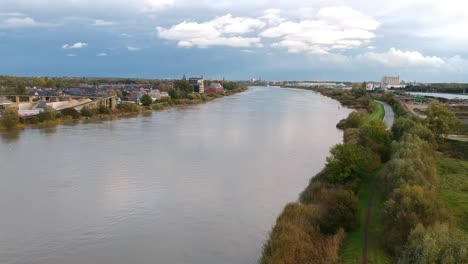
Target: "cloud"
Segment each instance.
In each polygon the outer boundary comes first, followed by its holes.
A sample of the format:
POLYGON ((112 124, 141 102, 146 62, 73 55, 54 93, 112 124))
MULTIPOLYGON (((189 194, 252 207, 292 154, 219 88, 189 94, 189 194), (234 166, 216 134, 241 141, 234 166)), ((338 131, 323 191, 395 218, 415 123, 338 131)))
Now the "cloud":
POLYGON ((371 52, 367 52, 356 57, 360 61, 365 62, 376 63, 389 68, 417 67, 438 68, 447 65, 446 59, 440 57, 434 56, 426 56, 421 53, 417 51, 403 51, 395 48, 391 48, 387 51, 382 53, 371 52))
POLYGON ((230 14, 221 17, 217 17, 210 21, 201 23, 185 21, 169 28, 157 27, 158 36, 163 39, 177 41, 179 47, 190 47, 195 46, 203 48, 211 46, 249 47, 255 46, 260 47, 262 46, 260 37, 244 37, 243 35, 265 27, 266 23, 258 19, 243 17, 235 17, 230 14))
POLYGON ((102 53, 98 53, 97 56, 99 57, 103 57, 108 56, 108 54, 103 52, 102 53))
POLYGON ((0 18, 0 28, 31 28, 35 27, 50 26, 54 24, 43 23, 39 22, 34 19, 30 17, 19 17, 16 15, 23 15, 19 13, 11 13, 6 19, 2 20, 0 18))
POLYGON ((291 53, 299 53, 304 52, 316 54, 325 54, 337 49, 341 50, 357 48, 364 44, 369 42, 376 37, 375 30, 379 27, 380 23, 371 17, 363 14, 349 7, 342 6, 340 7, 328 7, 319 9, 315 16, 315 19, 310 19, 298 21, 284 21, 276 26, 268 28, 259 35, 265 38, 278 39, 271 47, 285 48, 291 53))
POLYGON ((143 48, 129 46, 127 48, 128 50, 133 52, 137 51, 141 51, 142 49, 143 48))
POLYGON ((169 7, 175 4, 175 0, 145 0, 144 3, 143 11, 146 12, 155 12, 160 11, 169 7))
POLYGON ((82 49, 87 47, 88 45, 87 43, 79 42, 76 43, 71 45, 69 44, 65 44, 61 47, 64 49, 82 49))
POLYGON ((76 57, 79 55, 75 54, 66 54, 67 57, 76 57))
POLYGON ((111 21, 99 20, 95 20, 93 24, 91 25, 96 26, 111 26, 116 25, 119 23, 111 21))

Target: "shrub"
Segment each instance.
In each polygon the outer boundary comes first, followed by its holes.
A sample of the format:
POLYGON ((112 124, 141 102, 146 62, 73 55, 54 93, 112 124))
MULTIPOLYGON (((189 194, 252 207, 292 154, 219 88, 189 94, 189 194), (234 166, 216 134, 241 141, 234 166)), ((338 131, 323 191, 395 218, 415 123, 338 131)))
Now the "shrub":
POLYGON ((416 122, 409 118, 398 118, 396 119, 395 119, 394 123, 391 129, 394 139, 398 141, 399 140, 400 140, 407 131, 411 128, 416 125, 416 122))
POLYGON ((335 234, 338 230, 342 228, 347 231, 356 225, 359 206, 357 197, 352 192, 335 188, 322 188, 320 191, 320 207, 322 211, 320 221, 320 230, 326 234, 335 234))
POLYGON ((398 262, 400 264, 415 264, 438 263, 468 263, 468 242, 460 235, 452 232, 451 233, 447 224, 436 223, 435 225, 431 226, 426 229, 423 225, 419 224, 412 231, 409 237, 408 242, 403 251, 403 253, 398 262))
POLYGON ((342 129, 354 128, 358 128, 361 126, 362 122, 362 118, 359 113, 358 113, 354 111, 353 112, 349 114, 347 118, 342 120, 337 124, 337 128, 342 129))
POLYGON ((74 108, 68 108, 61 111, 61 112, 63 116, 70 116, 74 119, 79 119, 81 115, 80 116, 80 112, 79 112, 74 108))
POLYGON ((344 129, 343 138, 344 143, 348 144, 352 144, 354 145, 358 144, 360 135, 360 129, 356 128, 350 128, 345 130, 344 129))
POLYGON ((361 127, 359 135, 359 144, 364 147, 370 149, 374 152, 380 155, 382 161, 387 161, 390 157, 392 138, 392 134, 388 131, 384 122, 380 120, 376 120, 378 121, 373 121, 369 124, 361 127))
POLYGON ((7 108, 1 113, 1 122, 4 127, 8 129, 10 129, 14 128, 18 125, 20 121, 20 117, 16 108, 9 108, 11 107, 7 108))
POLYGON ((110 108, 103 105, 100 105, 97 110, 97 111, 99 114, 103 114, 107 115, 111 114, 110 108))
POLYGON ((393 192, 385 203, 383 212, 384 226, 388 248, 393 254, 398 255, 403 249, 408 239, 411 230, 419 224, 423 224, 424 226, 428 226, 438 221, 443 222, 448 221, 449 217, 447 212, 439 201, 434 193, 423 186, 404 184, 393 192))
POLYGON ((344 237, 343 231, 338 232, 336 235, 324 235, 319 232, 318 219, 318 213, 316 208, 310 206, 297 203, 293 203, 286 206, 284 210, 277 220, 276 224, 273 229, 267 242, 264 246, 262 256, 260 260, 260 264, 294 264, 298 263, 305 264, 315 264, 336 263, 338 259, 339 248, 344 237))
POLYGON ((368 150, 360 146, 347 144, 340 144, 335 146, 331 150, 331 156, 327 158, 327 163, 325 169, 326 179, 331 183, 338 184, 342 184, 353 181, 360 181, 364 177, 372 170, 370 157, 373 155, 368 150))
POLYGON ((85 106, 83 107, 82 108, 80 112, 82 116, 87 117, 92 117, 96 115, 97 114, 97 110, 94 108, 92 108, 85 106))
POLYGON ((56 118, 56 110, 49 106, 46 106, 43 111, 42 111, 37 115, 39 122, 50 121, 55 120, 56 118))
POLYGON ((127 103, 127 102, 117 106, 117 109, 123 112, 128 113, 135 113, 139 112, 140 108, 139 109, 138 105, 131 103, 127 103))

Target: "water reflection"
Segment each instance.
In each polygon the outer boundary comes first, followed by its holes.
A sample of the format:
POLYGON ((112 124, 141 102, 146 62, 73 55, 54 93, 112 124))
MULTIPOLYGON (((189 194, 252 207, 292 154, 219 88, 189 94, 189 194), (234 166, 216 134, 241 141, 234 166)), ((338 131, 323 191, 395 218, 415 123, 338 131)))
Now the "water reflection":
POLYGON ((8 144, 9 143, 15 142, 19 140, 22 130, 18 129, 14 129, 16 130, 0 131, 0 135, 3 142, 8 144))

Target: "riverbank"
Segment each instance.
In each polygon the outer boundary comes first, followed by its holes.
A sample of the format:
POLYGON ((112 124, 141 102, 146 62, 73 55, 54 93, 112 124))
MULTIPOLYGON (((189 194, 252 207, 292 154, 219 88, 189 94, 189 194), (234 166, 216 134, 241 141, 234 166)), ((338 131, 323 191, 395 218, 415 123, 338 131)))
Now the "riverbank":
POLYGON ((352 91, 342 91, 326 89, 313 89, 340 101, 344 105, 358 109, 337 125, 344 130, 344 143, 334 147, 322 173, 314 177, 297 202, 288 206, 278 220, 264 249, 261 263, 366 263, 370 262, 375 263, 426 263, 433 259, 442 259, 456 263, 464 263, 468 261, 468 246, 466 237, 458 230, 466 228, 464 211, 467 205, 463 201, 465 187, 454 189, 454 183, 464 187, 468 179, 459 176, 467 173, 464 165, 459 165, 456 171, 447 167, 454 162, 440 157, 437 151, 438 141, 444 141, 437 126, 440 119, 447 120, 447 128, 454 129, 451 119, 455 118, 450 112, 439 105, 433 105, 428 120, 422 120, 412 117, 408 117, 400 103, 391 95, 382 95, 380 99, 392 105, 397 117, 390 134, 382 120, 375 120, 381 110, 369 102, 370 98, 359 88, 352 91), (296 208, 294 216, 304 218, 308 225, 298 224, 290 217, 292 208, 296 208), (321 251, 309 250, 318 241, 328 244, 321 251), (439 173, 446 179, 439 181, 435 160, 439 160, 439 173), (453 216, 457 219, 456 224, 452 223, 453 216), (296 236, 297 232, 302 232, 302 236, 296 236), (363 108, 369 112, 363 113, 363 108))
POLYGON ((117 108, 113 110, 105 107, 93 108, 85 108, 85 114, 82 108, 81 112, 71 109, 66 109, 61 111, 47 110, 46 108, 45 112, 49 111, 50 114, 45 114, 43 118, 41 115, 30 117, 18 117, 15 126, 7 128, 0 121, 0 131, 17 130, 21 130, 27 128, 35 128, 48 127, 85 120, 107 120, 110 118, 115 118, 137 116, 141 114, 157 111, 161 111, 173 108, 206 103, 223 97, 237 94, 246 91, 248 87, 244 87, 236 89, 223 92, 225 93, 207 95, 199 98, 187 99, 174 99, 168 98, 155 102, 149 106, 142 106, 135 104, 127 103, 117 106, 117 108))
POLYGON ((374 120, 382 116, 383 107, 364 95, 347 93, 340 94, 327 90, 315 90, 322 94, 339 100, 343 105, 353 107, 358 110, 352 113, 338 124, 346 130, 352 129, 355 133, 352 141, 345 137, 345 143, 336 145, 332 148, 323 171, 311 179, 308 187, 302 192, 298 201, 288 205, 279 217, 265 245, 260 263, 338 263, 342 258, 341 251, 344 242, 349 244, 351 240, 345 239, 349 232, 356 232, 361 224, 358 215, 366 211, 363 207, 367 202, 366 195, 363 191, 368 190, 368 182, 388 156, 391 140, 391 135, 382 120, 374 120), (378 146, 372 142, 379 142, 378 146))

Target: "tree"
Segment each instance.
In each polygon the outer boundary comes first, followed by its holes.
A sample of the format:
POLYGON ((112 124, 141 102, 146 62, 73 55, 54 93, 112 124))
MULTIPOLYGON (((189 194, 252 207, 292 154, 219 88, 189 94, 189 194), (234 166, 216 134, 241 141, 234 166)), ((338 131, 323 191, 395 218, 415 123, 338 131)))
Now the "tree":
POLYGON ((390 196, 389 200, 385 201, 383 213, 384 228, 386 235, 387 245, 393 254, 398 255, 404 248, 411 230, 419 224, 427 226, 437 222, 444 222, 450 220, 447 211, 437 198, 434 192, 422 186, 415 185, 403 184, 400 188, 396 189, 390 196))
POLYGON ((351 91, 354 96, 359 98, 360 97, 365 96, 367 93, 366 87, 364 87, 362 83, 354 83, 351 91))
POLYGON ((46 80, 44 78, 40 77, 34 79, 34 84, 37 86, 41 87, 45 87, 46 85, 46 80))
POLYGON ((174 86, 173 88, 169 90, 169 95, 174 99, 180 99, 187 98, 188 94, 195 92, 194 91, 194 87, 188 81, 184 80, 178 80, 174 82, 174 86))
POLYGON ((390 157, 392 138, 392 134, 388 131, 385 123, 381 120, 376 120, 378 121, 373 121, 369 124, 361 127, 359 135, 359 144, 364 147, 370 149, 376 153, 380 155, 380 156, 383 161, 387 161, 390 157))
POLYGON ((337 184, 341 184, 352 181, 359 181, 369 172, 370 164, 369 158, 370 154, 367 150, 360 146, 347 144, 338 144, 331 149, 331 156, 327 158, 327 162, 325 172, 327 176, 327 180, 331 183, 337 184))
POLYGON ((121 99, 122 101, 124 98, 124 96, 121 90, 117 90, 116 93, 117 97, 121 99))
POLYGON ((468 242, 459 235, 450 231, 447 224, 436 223, 436 224, 426 228, 422 224, 418 224, 415 229, 413 229, 409 237, 408 242, 398 262, 400 264, 415 264, 438 263, 468 263, 468 242))
POLYGON ((429 107, 427 113, 427 120, 428 126, 433 132, 436 137, 440 138, 446 135, 457 128, 461 122, 457 118, 454 113, 450 111, 444 106, 440 104, 436 103, 432 103, 429 107))
POLYGON ((5 128, 10 129, 15 128, 18 124, 20 120, 20 118, 18 112, 16 108, 8 107, 2 113, 1 118, 1 122, 5 128))
POLYGON ((407 118, 402 117, 396 119, 391 129, 391 130, 396 141, 398 141, 403 137, 404 133, 408 131, 411 128, 416 125, 416 122, 414 120, 407 118))
POLYGON ((143 106, 150 106, 153 102, 153 100, 151 96, 147 94, 145 94, 141 97, 140 101, 143 106))
POLYGON ((25 95, 26 93, 26 89, 25 85, 23 81, 17 81, 15 93, 18 95, 25 95))
POLYGON ((57 119, 56 118, 56 110, 54 109, 50 106, 45 106, 43 111, 40 112, 37 117, 39 118, 37 119, 41 122, 53 120, 57 119))
POLYGON ((48 88, 54 88, 56 87, 56 83, 55 80, 51 79, 48 79, 45 84, 45 87, 48 88))
POLYGON ((341 227, 348 232, 357 222, 357 218, 359 207, 358 198, 350 191, 335 188, 331 188, 324 191, 322 191, 321 198, 320 207, 322 211, 320 222, 320 231, 326 234, 335 234, 341 227))

